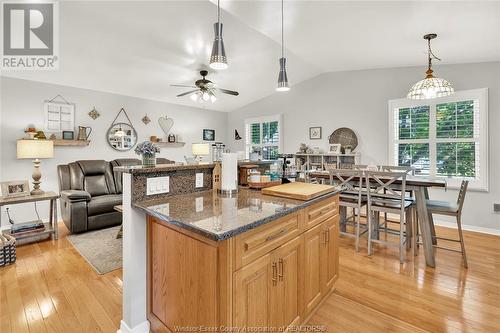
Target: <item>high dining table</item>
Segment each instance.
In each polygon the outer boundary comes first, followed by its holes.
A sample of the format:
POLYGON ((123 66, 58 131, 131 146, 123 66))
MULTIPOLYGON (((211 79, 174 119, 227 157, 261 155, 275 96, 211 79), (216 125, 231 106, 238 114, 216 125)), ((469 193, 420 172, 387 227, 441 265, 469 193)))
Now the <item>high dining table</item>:
MULTIPOLYGON (((428 190, 430 188, 446 188, 446 182, 444 179, 421 176, 413 176, 409 175, 406 179, 406 191, 413 191, 414 193, 419 223, 426 262, 427 266, 435 267, 435 263, 434 246, 436 242, 434 224, 432 214, 428 212, 426 201, 429 197, 428 190)), ((308 177, 320 179, 329 179, 330 176, 329 171, 323 171, 317 170, 308 172, 308 177)), ((401 183, 400 180, 393 183, 396 189, 401 183)))

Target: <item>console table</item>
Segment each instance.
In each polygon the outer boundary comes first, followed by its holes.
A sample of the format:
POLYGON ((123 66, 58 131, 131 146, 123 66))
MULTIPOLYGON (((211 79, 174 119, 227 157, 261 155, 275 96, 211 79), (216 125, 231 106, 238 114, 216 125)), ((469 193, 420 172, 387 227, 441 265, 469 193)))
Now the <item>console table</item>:
MULTIPOLYGON (((61 196, 54 192, 46 192, 39 195, 33 195, 14 197, 4 197, 0 198, 0 207, 5 206, 43 201, 50 201, 49 222, 45 223, 45 230, 41 231, 37 231, 27 232, 20 235, 12 235, 16 240, 16 242, 25 243, 42 239, 46 236, 51 236, 55 239, 58 239, 57 216, 57 199, 61 196)), ((11 235, 10 229, 2 232, 11 235)), ((0 215, 0 226, 1 224, 1 214, 0 215)))

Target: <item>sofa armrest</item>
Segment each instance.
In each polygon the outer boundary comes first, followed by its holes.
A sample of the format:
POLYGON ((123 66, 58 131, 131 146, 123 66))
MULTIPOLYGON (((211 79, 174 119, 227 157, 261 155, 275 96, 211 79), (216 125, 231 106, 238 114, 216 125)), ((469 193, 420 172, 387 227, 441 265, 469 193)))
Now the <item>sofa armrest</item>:
POLYGON ((81 190, 66 190, 60 192, 61 198, 68 201, 72 202, 81 201, 89 201, 91 200, 91 196, 88 192, 81 190))

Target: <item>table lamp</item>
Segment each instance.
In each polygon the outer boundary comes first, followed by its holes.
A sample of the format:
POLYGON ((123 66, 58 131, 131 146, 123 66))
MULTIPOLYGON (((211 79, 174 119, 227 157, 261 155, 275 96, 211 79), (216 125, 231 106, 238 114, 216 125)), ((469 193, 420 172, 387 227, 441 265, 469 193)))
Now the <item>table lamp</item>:
POLYGON ((22 139, 17 141, 17 159, 33 159, 34 167, 32 176, 33 180, 33 189, 30 193, 33 195, 39 195, 45 193, 40 188, 41 179, 40 164, 40 159, 47 158, 53 158, 54 153, 53 144, 53 140, 26 140, 22 139))
POLYGON ((210 147, 208 143, 196 143, 192 144, 192 153, 195 157, 196 162, 200 162, 203 155, 209 155, 210 151, 210 147))

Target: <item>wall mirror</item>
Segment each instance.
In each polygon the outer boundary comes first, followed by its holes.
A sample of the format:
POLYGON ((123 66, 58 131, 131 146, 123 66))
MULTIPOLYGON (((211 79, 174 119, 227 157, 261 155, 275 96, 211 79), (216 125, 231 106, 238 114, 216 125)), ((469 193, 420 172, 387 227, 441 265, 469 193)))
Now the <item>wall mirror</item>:
POLYGON ((137 138, 137 133, 130 120, 125 110, 121 108, 111 125, 107 132, 106 137, 108 144, 114 149, 118 151, 127 151, 131 149, 136 145, 138 137, 137 138), (123 112, 128 122, 117 122, 118 116, 123 112))
POLYGON ((108 129, 107 136, 107 140, 110 146, 114 149, 118 151, 127 151, 133 148, 137 142, 137 135, 136 131, 130 124, 124 123, 115 123, 108 129))

